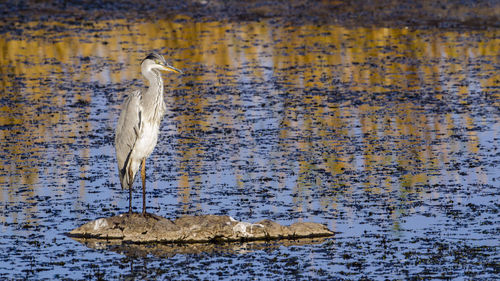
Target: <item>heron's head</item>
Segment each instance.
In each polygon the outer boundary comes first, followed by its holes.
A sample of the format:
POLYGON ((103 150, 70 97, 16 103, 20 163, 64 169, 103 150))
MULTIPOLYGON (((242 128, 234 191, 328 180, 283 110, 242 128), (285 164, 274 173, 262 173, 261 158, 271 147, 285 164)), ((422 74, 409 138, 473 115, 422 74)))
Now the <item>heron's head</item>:
POLYGON ((155 70, 169 71, 182 74, 182 71, 174 67, 168 63, 166 61, 163 56, 160 55, 156 53, 150 53, 142 62, 141 67, 143 71, 143 73, 145 72, 149 72, 155 70))

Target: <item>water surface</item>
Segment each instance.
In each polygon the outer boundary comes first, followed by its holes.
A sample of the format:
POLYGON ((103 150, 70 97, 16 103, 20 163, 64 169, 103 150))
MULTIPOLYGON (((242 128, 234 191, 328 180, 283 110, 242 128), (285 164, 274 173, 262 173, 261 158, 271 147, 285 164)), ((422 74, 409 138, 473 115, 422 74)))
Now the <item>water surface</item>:
MULTIPOLYGON (((125 279, 129 278, 204 279, 234 278, 241 279, 343 279, 474 278, 494 279, 499 276, 499 211, 500 151, 499 33, 496 29, 483 31, 365 27, 361 28, 322 24, 294 24, 274 19, 240 22, 194 22, 185 16, 156 22, 119 20, 77 23, 25 23, 20 32, 5 33, 0 40, 0 137, 2 145, 0 152, 0 277, 10 279, 125 279), (337 233, 334 238, 314 243, 283 243, 200 246, 199 251, 175 248, 171 251, 140 250, 142 254, 88 247, 62 234, 90 220, 127 211, 129 194, 120 189, 113 147, 114 131, 121 103, 129 91, 145 86, 139 71, 139 63, 150 50, 164 54, 170 63, 186 72, 183 76, 165 74, 167 112, 162 124, 158 146, 147 162, 149 211, 169 218, 187 214, 218 214, 252 222, 267 218, 286 224, 301 221, 321 222, 337 233)), ((135 209, 140 212, 141 195, 137 188, 134 197, 135 209)))

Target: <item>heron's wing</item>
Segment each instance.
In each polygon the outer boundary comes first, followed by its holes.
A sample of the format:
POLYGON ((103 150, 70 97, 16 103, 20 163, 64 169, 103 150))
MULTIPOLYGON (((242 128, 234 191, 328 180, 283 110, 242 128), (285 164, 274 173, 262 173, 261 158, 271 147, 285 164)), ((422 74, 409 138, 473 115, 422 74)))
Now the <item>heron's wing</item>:
POLYGON ((135 91, 126 98, 121 108, 121 112, 116 129, 115 140, 115 146, 119 170, 120 180, 122 188, 129 188, 129 180, 126 176, 130 159, 129 158, 131 153, 134 148, 140 130, 141 122, 141 114, 142 110, 141 101, 141 91, 135 91))

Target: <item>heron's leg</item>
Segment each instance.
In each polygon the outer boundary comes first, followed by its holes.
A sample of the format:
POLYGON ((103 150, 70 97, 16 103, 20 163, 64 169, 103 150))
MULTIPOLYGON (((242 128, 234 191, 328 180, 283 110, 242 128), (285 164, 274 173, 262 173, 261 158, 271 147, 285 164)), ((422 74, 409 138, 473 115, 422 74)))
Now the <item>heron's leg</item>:
POLYGON ((132 191, 133 179, 132 170, 130 169, 128 169, 129 183, 129 214, 132 214, 132 191))
POLYGON ((129 187, 129 214, 132 214, 132 189, 133 188, 129 187))
POLYGON ((143 209, 142 214, 145 215, 146 213, 146 170, 145 166, 146 164, 146 160, 145 157, 142 161, 142 166, 141 173, 143 192, 143 209))

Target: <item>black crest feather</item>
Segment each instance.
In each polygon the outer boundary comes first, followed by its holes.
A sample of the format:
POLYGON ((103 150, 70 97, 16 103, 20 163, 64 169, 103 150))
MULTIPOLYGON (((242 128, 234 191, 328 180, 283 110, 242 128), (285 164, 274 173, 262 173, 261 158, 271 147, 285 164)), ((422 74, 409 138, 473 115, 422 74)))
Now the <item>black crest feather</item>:
POLYGON ((150 53, 150 54, 146 56, 146 57, 143 61, 147 59, 154 60, 152 61, 157 61, 163 63, 165 65, 167 65, 167 63, 164 58, 164 57, 156 53, 150 53))

